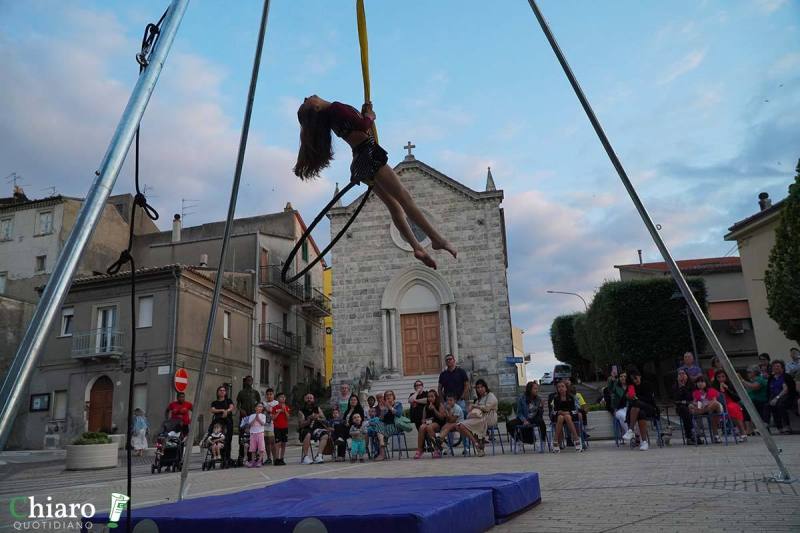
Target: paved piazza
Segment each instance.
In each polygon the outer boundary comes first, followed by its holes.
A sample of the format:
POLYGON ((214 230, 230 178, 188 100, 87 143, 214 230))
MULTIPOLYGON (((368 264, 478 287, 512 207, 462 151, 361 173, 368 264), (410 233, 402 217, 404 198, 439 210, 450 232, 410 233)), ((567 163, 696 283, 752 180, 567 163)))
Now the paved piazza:
MULTIPOLYGON (((646 452, 615 447, 612 441, 593 442, 590 451, 579 454, 570 449, 558 454, 499 455, 480 458, 406 459, 362 464, 336 463, 308 466, 299 465, 299 447, 291 447, 287 456, 288 466, 201 472, 197 453, 190 477, 190 497, 246 490, 294 477, 394 477, 539 471, 543 497, 542 504, 491 530, 495 532, 515 532, 688 531, 700 528, 718 531, 800 531, 800 483, 786 484, 765 483, 763 477, 776 472, 771 458, 760 441, 753 439, 743 445, 688 447, 679 444, 646 452)), ((2 507, 0 530, 11 530, 7 501, 13 496, 52 496, 54 501, 92 503, 100 510, 108 509, 111 492, 125 492, 124 468, 88 473, 65 472, 61 458, 4 452, 0 456, 0 499, 2 507)), ((176 497, 179 479, 178 473, 149 474, 150 457, 136 460, 133 494, 138 507, 164 502, 176 497)), ((786 463, 795 475, 800 475, 800 439, 796 436, 776 437, 786 463)))

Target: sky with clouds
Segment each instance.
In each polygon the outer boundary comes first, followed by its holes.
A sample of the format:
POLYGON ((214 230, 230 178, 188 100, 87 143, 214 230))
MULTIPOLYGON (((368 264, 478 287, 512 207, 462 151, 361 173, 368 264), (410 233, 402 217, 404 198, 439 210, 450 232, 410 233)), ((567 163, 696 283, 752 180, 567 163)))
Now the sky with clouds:
MULTIPOLYGON (((578 292, 588 299, 605 280, 618 278, 613 264, 634 263, 641 248, 647 261, 660 259, 544 38, 527 2, 462 0, 383 2, 367 0, 373 97, 381 135, 392 161, 400 161, 406 141, 415 142, 417 158, 471 187, 482 190, 489 165, 498 188, 504 189, 509 251, 509 280, 513 323, 525 330, 526 350, 534 353, 533 372, 538 376, 554 363, 548 330, 554 316, 583 309, 578 298, 545 294, 547 289, 578 292)), ((541 0, 539 4, 642 198, 677 259, 737 254, 722 238, 727 227, 757 210, 756 195, 765 190, 776 200, 784 197, 800 152, 800 2, 792 0, 678 1, 669 2, 541 0)), ((0 176, 18 172, 28 196, 45 196, 52 185, 63 195, 84 196, 137 76, 135 57, 145 24, 157 21, 168 2, 68 2, 0 0, 0 55, 3 59, 3 82, 0 86, 0 176)), ((191 3, 142 125, 142 180, 166 223, 187 198, 197 204, 185 221, 189 226, 225 217, 261 8, 260 1, 191 3)), ((357 104, 363 96, 353 1, 279 0, 272 3, 237 216, 279 211, 288 200, 310 221, 334 191, 335 183, 348 181, 346 149, 318 181, 303 184, 290 173, 299 141, 295 111, 303 96, 313 94, 357 104)), ((113 192, 131 192, 131 167, 127 163, 113 192)), ((315 238, 326 243, 328 228, 321 226, 315 238)))

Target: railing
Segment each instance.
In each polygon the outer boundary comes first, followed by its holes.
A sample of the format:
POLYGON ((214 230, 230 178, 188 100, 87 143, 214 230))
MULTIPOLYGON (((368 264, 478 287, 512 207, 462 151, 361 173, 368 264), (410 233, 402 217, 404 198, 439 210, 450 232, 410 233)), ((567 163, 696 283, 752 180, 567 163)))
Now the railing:
POLYGON ((76 358, 109 356, 117 356, 122 355, 124 347, 124 332, 108 328, 102 328, 93 330, 78 332, 74 333, 72 337, 72 357, 76 358))
POLYGON ((301 337, 291 332, 286 332, 279 325, 268 323, 263 323, 259 325, 259 343, 266 347, 282 351, 298 354, 301 352, 301 337))
POLYGON ((304 303, 317 308, 322 314, 329 315, 331 314, 331 299, 318 289, 306 285, 304 293, 304 303))
POLYGON ((261 266, 259 270, 259 282, 261 286, 278 288, 292 296, 298 300, 302 301, 304 295, 303 286, 298 282, 286 283, 281 280, 281 271, 282 267, 278 265, 270 265, 268 266, 261 266))

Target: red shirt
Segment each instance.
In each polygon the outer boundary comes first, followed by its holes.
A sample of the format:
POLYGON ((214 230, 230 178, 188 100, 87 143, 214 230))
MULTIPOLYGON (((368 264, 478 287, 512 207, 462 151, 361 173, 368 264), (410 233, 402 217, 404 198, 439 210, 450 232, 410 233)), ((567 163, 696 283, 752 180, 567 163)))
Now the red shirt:
POLYGON ((291 413, 291 410, 289 406, 285 404, 277 404, 271 409, 272 414, 272 418, 275 429, 288 429, 288 418, 291 413))
POLYGON ((178 401, 174 401, 169 404, 168 409, 170 413, 170 419, 181 419, 184 425, 189 425, 190 421, 189 413, 192 409, 192 404, 187 401, 180 403, 178 401))
POLYGON ((349 105, 338 102, 332 102, 329 108, 330 124, 333 131, 337 136, 346 140, 350 133, 354 131, 360 131, 369 133, 373 125, 373 119, 364 116, 353 107, 349 105))

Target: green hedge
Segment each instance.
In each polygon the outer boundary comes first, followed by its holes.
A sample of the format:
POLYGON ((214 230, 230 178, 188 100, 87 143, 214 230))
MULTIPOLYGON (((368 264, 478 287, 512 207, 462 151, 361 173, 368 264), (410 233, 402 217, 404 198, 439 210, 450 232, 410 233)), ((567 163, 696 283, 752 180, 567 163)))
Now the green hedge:
POLYGON ((75 445, 85 445, 104 444, 108 444, 112 442, 110 438, 106 433, 100 432, 85 432, 78 438, 72 443, 75 445))

